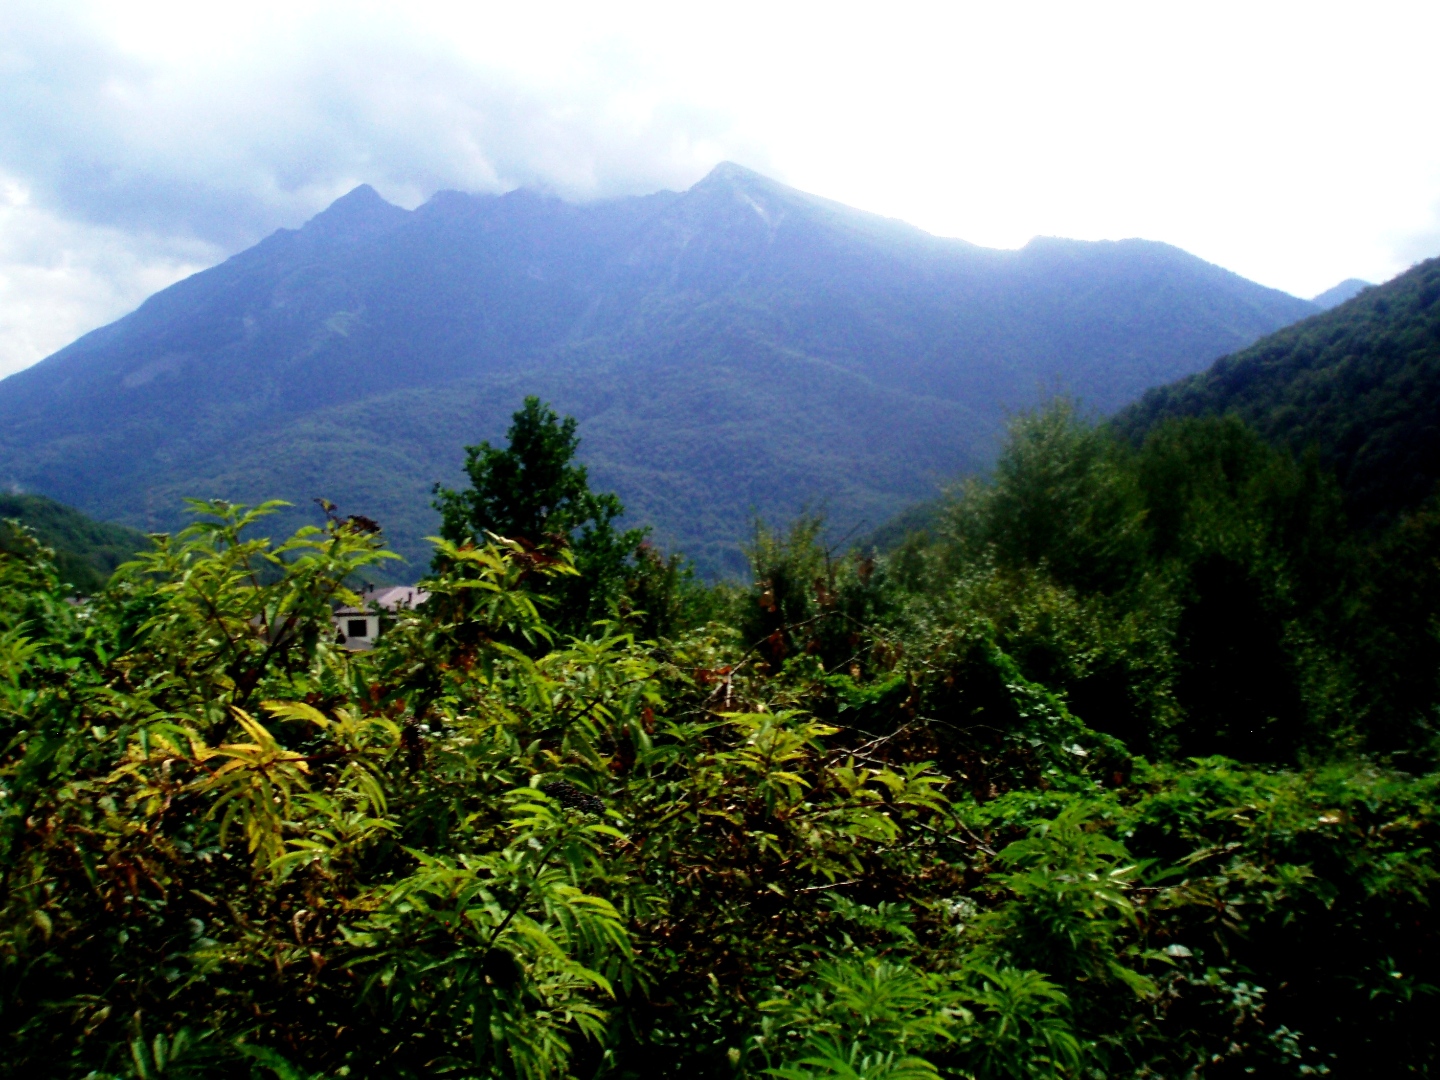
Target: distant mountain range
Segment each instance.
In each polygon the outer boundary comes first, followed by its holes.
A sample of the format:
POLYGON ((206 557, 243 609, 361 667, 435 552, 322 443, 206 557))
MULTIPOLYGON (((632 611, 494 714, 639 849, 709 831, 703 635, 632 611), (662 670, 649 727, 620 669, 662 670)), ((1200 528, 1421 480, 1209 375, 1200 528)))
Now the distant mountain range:
POLYGON ((400 552, 424 560, 431 483, 458 481, 463 444, 500 437, 524 395, 535 392, 578 420, 593 483, 619 492, 633 516, 712 573, 735 569, 752 514, 784 521, 805 507, 827 507, 838 529, 878 524, 956 474, 987 466, 1008 413, 1061 391, 1104 413, 1318 310, 1317 305, 1256 284, 1160 242, 1036 239, 1018 251, 988 250, 818 199, 726 163, 689 190, 575 205, 524 190, 498 196, 441 192, 413 212, 390 205, 369 187, 357 188, 298 230, 281 230, 247 251, 159 293, 129 315, 0 383, 0 486, 43 493, 110 520, 152 530, 176 527, 183 495, 289 499, 301 505, 278 529, 306 516, 315 495, 379 520, 400 552))
POLYGON ((1371 287, 1371 283, 1357 278, 1349 278, 1312 298, 1311 302, 1321 309, 1328 309, 1339 305, 1359 294, 1365 288, 1371 287))
POLYGON ((1312 448, 1340 480, 1352 516, 1361 524, 1383 524, 1432 496, 1440 479, 1440 259, 1429 259, 1383 285, 1368 288, 1340 306, 1280 331, 1178 383, 1154 389, 1115 418, 1116 428, 1137 442, 1156 425, 1171 417, 1237 414, 1273 442, 1302 453, 1312 448))

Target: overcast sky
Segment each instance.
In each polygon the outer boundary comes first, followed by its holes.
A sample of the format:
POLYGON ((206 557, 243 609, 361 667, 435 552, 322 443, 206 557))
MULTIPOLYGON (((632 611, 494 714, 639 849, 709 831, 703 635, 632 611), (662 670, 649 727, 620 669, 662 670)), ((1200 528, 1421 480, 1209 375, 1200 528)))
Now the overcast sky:
POLYGON ((0 4, 0 375, 19 369, 131 309, 154 290, 246 247, 278 226, 295 226, 358 183, 370 182, 391 200, 412 207, 441 187, 490 192, 536 184, 575 200, 687 186, 728 158, 805 190, 981 244, 1016 248, 1038 233, 1092 239, 1138 236, 1171 242, 1256 280, 1307 297, 1351 275, 1379 282, 1440 250, 1440 120, 1435 79, 1440 3, 1081 3, 657 4, 264 2, 104 3, 4 0, 0 4))

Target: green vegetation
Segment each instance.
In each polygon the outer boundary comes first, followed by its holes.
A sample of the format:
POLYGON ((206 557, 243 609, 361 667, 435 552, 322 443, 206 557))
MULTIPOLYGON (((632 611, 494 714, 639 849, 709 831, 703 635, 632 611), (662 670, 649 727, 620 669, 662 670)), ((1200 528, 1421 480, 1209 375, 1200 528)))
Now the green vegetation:
POLYGON ((1117 426, 1136 441, 1164 419, 1177 416, 1238 415, 1269 441, 1300 452, 1313 447, 1323 464, 1337 474, 1354 521, 1384 525, 1427 500, 1440 476, 1440 259, 1432 259, 1328 312, 1271 335, 1250 348, 1217 362, 1209 371, 1151 391, 1117 418, 1117 426))
MULTIPOLYGON (((1271 448, 1234 418, 1170 421, 1133 448, 1060 407, 1019 419, 992 481, 959 491, 920 533, 878 558, 826 550, 819 519, 753 535, 753 586, 705 589, 647 547, 631 553, 623 594, 605 618, 562 635, 545 618, 579 573, 575 550, 496 535, 439 540, 424 609, 403 613, 371 653, 335 648, 329 610, 388 555, 364 521, 336 516, 277 545, 262 536, 275 508, 196 503, 197 523, 153 543, 84 606, 72 605, 39 546, 0 555, 0 1018, 6 1041, 0 1075, 75 1077, 779 1077, 788 1080, 1433 1075, 1440 971, 1435 612, 1440 609, 1434 510, 1416 510, 1379 535, 1348 528, 1336 481, 1314 461, 1271 448)), ((473 452, 472 522, 519 520, 490 496, 520 487, 526 435, 539 433, 572 506, 590 506, 588 483, 570 470, 570 432, 537 404, 518 416, 511 448, 473 452)))
POLYGON ((101 588, 119 566, 148 544, 143 534, 123 526, 93 521, 79 512, 43 496, 23 494, 0 494, 0 550, 15 555, 24 549, 27 541, 10 522, 16 522, 42 544, 52 550, 54 567, 61 581, 82 594, 88 594, 101 588))
MULTIPOLYGON (((559 548, 569 548, 576 574, 554 582, 551 590, 556 603, 547 620, 561 632, 582 633, 596 619, 604 617, 624 593, 628 569, 645 536, 645 529, 617 530, 615 522, 625 511, 615 494, 591 492, 585 467, 573 463, 579 442, 574 418, 561 419, 532 395, 514 416, 508 434, 509 446, 502 451, 486 442, 466 448, 465 470, 472 486, 459 492, 435 485, 436 505, 442 516, 441 535, 453 545, 473 544, 495 534, 520 542, 533 558, 552 557, 559 548)), ((437 555, 437 569, 442 569, 446 555, 437 555)))

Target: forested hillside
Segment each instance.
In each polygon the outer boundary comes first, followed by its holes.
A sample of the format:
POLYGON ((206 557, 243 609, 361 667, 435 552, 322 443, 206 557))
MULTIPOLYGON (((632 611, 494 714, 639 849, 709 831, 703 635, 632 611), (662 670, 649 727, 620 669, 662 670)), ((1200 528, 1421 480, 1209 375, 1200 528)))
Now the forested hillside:
POLYGON ((36 540, 53 551, 55 567, 61 581, 82 593, 88 593, 101 588, 118 567, 148 544, 144 534, 122 526, 94 521, 71 508, 41 496, 30 495, 0 494, 0 549, 15 555, 24 547, 25 539, 8 522, 14 521, 33 534, 36 540))
POLYGON ((522 190, 498 197, 442 192, 412 213, 387 204, 369 187, 353 191, 298 231, 284 230, 222 264, 155 295, 136 312, 0 384, 0 482, 52 496, 95 516, 148 529, 177 527, 182 497, 285 498, 304 508, 321 494, 383 523, 395 547, 419 564, 436 521, 429 487, 459 480, 463 446, 498 436, 523 397, 535 392, 579 419, 583 454, 599 482, 620 492, 632 514, 710 571, 742 569, 738 544, 753 511, 775 521, 824 503, 842 532, 864 521, 873 527, 952 476, 990 464, 1007 414, 1061 390, 1105 412, 1316 310, 1312 304, 1260 286, 1161 243, 1036 240, 1019 251, 988 251, 812 197, 726 164, 688 191, 576 205, 522 190))
POLYGON ((929 528, 880 558, 826 549, 816 518, 752 537, 747 583, 706 587, 631 531, 574 459, 575 427, 530 400, 501 444, 475 448, 445 510, 423 607, 398 613, 372 652, 337 648, 331 606, 362 601, 346 584, 388 556, 373 522, 328 511, 324 525, 275 542, 273 508, 193 503, 194 525, 151 546, 87 604, 73 605, 38 549, 0 554, 0 1076, 80 1078, 651 1078, 869 1080, 1434 1076, 1440 975, 1437 731, 1440 510, 1428 505, 1373 531, 1349 527, 1335 476, 1228 417, 1166 419, 1135 447, 1062 405, 1018 417, 990 481, 972 483, 938 508, 929 528))
POLYGON ((1116 419, 1118 429, 1137 440, 1168 417, 1232 414, 1242 418, 1267 439, 1299 452, 1313 448, 1322 463, 1336 472, 1352 513, 1358 521, 1387 521, 1429 498, 1440 475, 1440 259, 1432 259, 1332 310, 1267 337, 1249 349, 1219 360, 1207 371, 1172 385, 1154 389, 1116 419))

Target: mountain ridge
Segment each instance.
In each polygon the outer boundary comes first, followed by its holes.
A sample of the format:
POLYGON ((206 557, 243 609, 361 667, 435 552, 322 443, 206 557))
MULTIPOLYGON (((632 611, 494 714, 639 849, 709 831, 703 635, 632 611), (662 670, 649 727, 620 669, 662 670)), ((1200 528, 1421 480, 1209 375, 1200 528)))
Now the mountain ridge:
POLYGON ((1333 308, 1281 330, 1181 381, 1152 389, 1114 418, 1118 430, 1137 443, 1167 418, 1237 414, 1269 440, 1301 453, 1313 449, 1322 464, 1336 471, 1352 515, 1362 523, 1382 524, 1417 506, 1434 493, 1440 477, 1440 257, 1420 263, 1385 284, 1369 287, 1333 308))
POLYGON ((1311 302, 1321 308, 1327 310, 1349 300, 1367 288, 1373 287, 1371 283, 1362 279, 1354 278, 1349 278, 1311 298, 1311 302))
POLYGON ((727 162, 688 190, 578 204, 523 189, 496 196, 441 192, 408 212, 361 184, 297 230, 278 230, 255 246, 148 299, 138 310, 0 383, 0 482, 43 492, 95 515, 150 529, 175 527, 179 496, 329 498, 383 522, 402 552, 423 558, 430 483, 456 481, 462 444, 498 436, 523 394, 536 391, 581 419, 582 457, 666 543, 692 551, 708 570, 734 569, 751 513, 779 519, 824 502, 842 527, 882 520, 956 473, 985 468, 1006 414, 1056 390, 1074 391, 1105 412, 1317 309, 1155 241, 1086 242, 1039 238, 1014 252, 985 249, 809 195, 727 162), (692 527, 679 507, 698 504, 708 525, 692 527), (418 420, 392 447, 386 431, 418 420), (398 473, 378 462, 405 460, 398 473))

